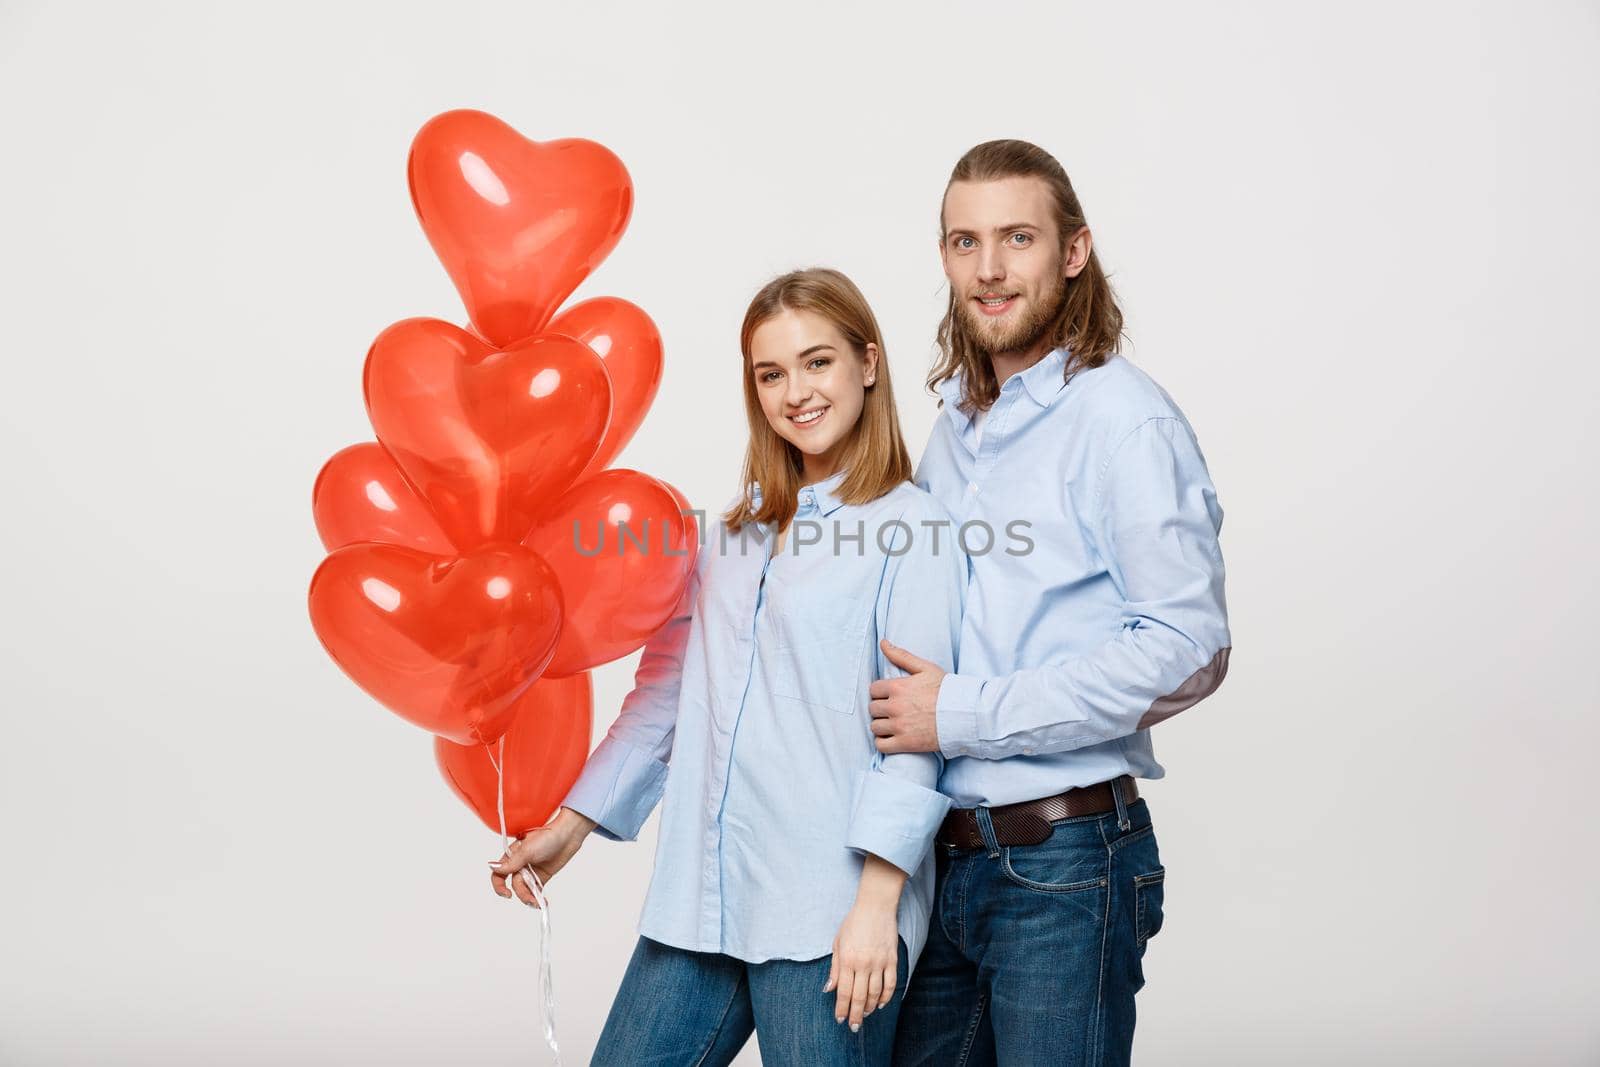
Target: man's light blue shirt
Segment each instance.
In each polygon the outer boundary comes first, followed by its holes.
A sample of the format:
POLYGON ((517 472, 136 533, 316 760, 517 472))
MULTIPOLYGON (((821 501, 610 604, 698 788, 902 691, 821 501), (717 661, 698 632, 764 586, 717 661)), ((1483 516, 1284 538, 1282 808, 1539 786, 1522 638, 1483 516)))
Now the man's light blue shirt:
POLYGON ((880 755, 870 728, 868 683, 903 673, 885 661, 877 645, 880 636, 953 669, 966 579, 966 562, 947 534, 935 550, 923 524, 951 521, 943 506, 908 481, 866 505, 846 505, 836 498, 845 472, 804 488, 783 549, 770 556, 775 529, 754 523, 730 534, 719 520, 708 530, 678 614, 645 646, 633 690, 563 804, 597 821, 597 833, 615 840, 633 840, 650 812, 664 796, 655 865, 638 930, 645 937, 684 949, 724 953, 749 962, 826 957, 855 897, 866 852, 878 855, 909 873, 896 920, 913 966, 925 941, 933 886, 932 839, 950 804, 936 788, 943 760, 937 753, 880 755))
POLYGON ((959 672, 945 677, 937 699, 937 730, 946 763, 940 786, 958 806, 995 805, 1034 799, 1128 774, 1162 778, 1147 728, 1210 695, 1226 673, 1231 644, 1224 594, 1224 565, 1218 542, 1223 515, 1195 435, 1176 403, 1147 375, 1119 354, 1062 382, 1066 351, 1059 349, 1004 382, 979 435, 960 404, 961 376, 939 383, 944 406, 917 471, 916 482, 943 502, 962 526, 972 570, 958 653, 959 672), (986 531, 992 531, 992 549, 983 552, 986 531))

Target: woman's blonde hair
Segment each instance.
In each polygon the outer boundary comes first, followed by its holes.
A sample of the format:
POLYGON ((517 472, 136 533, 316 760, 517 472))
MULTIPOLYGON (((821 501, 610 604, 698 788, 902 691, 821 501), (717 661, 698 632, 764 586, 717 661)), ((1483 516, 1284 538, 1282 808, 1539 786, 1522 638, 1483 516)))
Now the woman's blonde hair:
POLYGON ((740 332, 746 412, 750 436, 741 478, 742 496, 722 517, 728 528, 735 533, 748 521, 786 526, 796 513, 798 491, 803 483, 802 453, 772 428, 762 408, 752 368, 751 341, 758 327, 784 311, 807 311, 825 318, 844 335, 858 358, 865 359, 867 344, 877 345, 879 356, 874 384, 866 388, 862 413, 844 447, 840 468, 848 470, 836 494, 843 503, 860 504, 876 499, 911 478, 913 470, 900 428, 885 348, 876 318, 862 293, 844 274, 824 267, 789 272, 768 282, 752 299, 740 332), (757 484, 762 492, 759 507, 754 503, 757 484))

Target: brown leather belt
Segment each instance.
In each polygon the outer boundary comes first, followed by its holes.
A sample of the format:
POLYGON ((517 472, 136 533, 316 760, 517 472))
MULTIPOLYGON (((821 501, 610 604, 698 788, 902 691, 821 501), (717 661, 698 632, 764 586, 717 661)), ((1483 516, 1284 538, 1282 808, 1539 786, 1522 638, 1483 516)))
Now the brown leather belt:
MULTIPOLYGON (((1060 794, 1034 800, 988 808, 998 844, 1002 846, 1036 844, 1049 838, 1053 831, 1051 820, 1110 812, 1116 809, 1116 798, 1112 791, 1114 785, 1123 788, 1124 804, 1131 804, 1139 797, 1135 778, 1124 776, 1088 787, 1075 788, 1060 794)), ((978 808, 955 808, 950 811, 937 834, 938 842, 969 850, 984 847, 976 815, 978 808)))

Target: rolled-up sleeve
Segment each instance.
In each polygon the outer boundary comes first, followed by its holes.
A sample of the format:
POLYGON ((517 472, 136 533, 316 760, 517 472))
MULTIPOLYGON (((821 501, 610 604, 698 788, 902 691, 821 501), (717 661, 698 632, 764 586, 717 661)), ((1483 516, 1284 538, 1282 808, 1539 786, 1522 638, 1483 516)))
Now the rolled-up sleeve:
POLYGON ((676 722, 684 658, 707 554, 703 549, 672 618, 646 642, 633 685, 605 739, 594 750, 562 804, 598 823, 594 832, 610 840, 633 841, 663 795, 676 722))
MULTIPOLYGON (((955 669, 968 572, 966 559, 955 542, 953 521, 930 497, 901 519, 880 586, 876 613, 878 635, 949 672, 955 669), (948 523, 935 535, 923 522, 948 523)), ((858 774, 847 838, 849 848, 878 856, 910 874, 922 863, 952 802, 937 789, 944 762, 940 753, 901 753, 886 755, 875 751, 871 766, 858 774)), ((875 650, 877 678, 893 678, 907 673, 885 660, 880 648, 875 650)))

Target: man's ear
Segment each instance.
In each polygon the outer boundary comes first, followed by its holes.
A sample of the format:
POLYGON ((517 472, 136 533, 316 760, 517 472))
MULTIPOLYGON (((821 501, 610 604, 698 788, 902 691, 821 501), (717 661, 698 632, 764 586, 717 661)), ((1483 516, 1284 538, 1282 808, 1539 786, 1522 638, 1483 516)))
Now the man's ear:
POLYGON ((1092 235, 1088 226, 1084 225, 1077 230, 1067 244, 1063 273, 1065 278, 1072 278, 1081 273, 1086 266, 1092 250, 1092 235))
POLYGON ((938 242, 941 265, 947 277, 949 272, 948 265, 948 258, 946 242, 942 234, 938 242))

